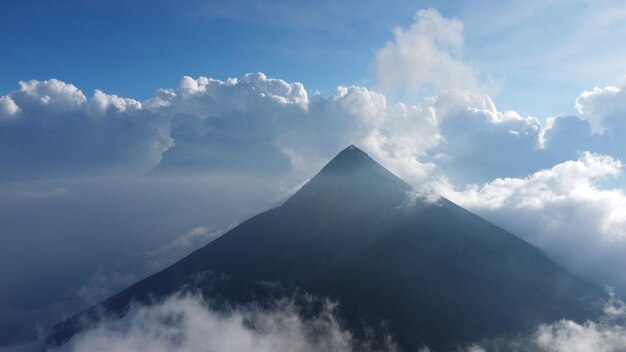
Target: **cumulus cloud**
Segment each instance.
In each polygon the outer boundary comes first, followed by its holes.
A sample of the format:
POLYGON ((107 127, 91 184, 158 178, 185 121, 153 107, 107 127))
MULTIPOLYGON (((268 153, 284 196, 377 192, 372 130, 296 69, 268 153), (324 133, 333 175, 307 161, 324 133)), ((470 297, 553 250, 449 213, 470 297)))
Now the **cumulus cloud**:
POLYGON ((20 82, 20 89, 0 98, 0 163, 3 167, 0 180, 8 180, 70 176, 144 173, 159 162, 162 152, 171 146, 168 121, 162 116, 142 109, 140 103, 134 100, 106 94, 98 90, 90 100, 76 86, 54 79, 44 81, 20 82))
POLYGON ((412 183, 418 184, 434 174, 445 174, 457 184, 486 182, 498 177, 522 177, 533 172, 576 157, 578 151, 586 150, 626 157, 626 153, 619 150, 621 131, 594 137, 586 126, 587 121, 579 117, 560 117, 549 119, 545 127, 537 118, 506 110, 499 110, 489 96, 458 89, 444 90, 437 95, 424 98, 416 104, 389 103, 385 95, 363 87, 338 87, 331 95, 309 94, 301 84, 269 78, 259 73, 246 75, 240 80, 232 78, 224 81, 203 77, 182 79, 177 89, 161 90, 157 97, 143 104, 145 108, 165 114, 171 119, 171 136, 177 145, 165 151, 162 162, 154 169, 155 173, 222 172, 241 172, 272 176, 292 174, 299 180, 309 177, 338 151, 350 144, 357 144, 391 170, 412 183))
POLYGON ((158 97, 143 104, 151 109, 159 109, 172 117, 171 135, 177 145, 167 151, 155 172, 244 172, 262 174, 286 174, 293 172, 309 177, 339 150, 353 143, 361 145, 394 169, 400 170, 403 175, 422 177, 433 167, 430 163, 417 161, 426 149, 438 143, 440 139, 436 131, 436 124, 426 107, 399 105, 389 106, 384 95, 361 87, 339 87, 329 96, 314 95, 310 97, 302 85, 269 78, 262 74, 248 74, 242 80, 232 79, 220 81, 203 77, 196 79, 185 77, 177 89, 160 92, 158 97))
POLYGON ((20 89, 10 94, 10 96, 21 109, 27 112, 37 111, 47 113, 54 113, 75 111, 80 109, 87 103, 87 99, 83 93, 75 86, 56 79, 51 79, 46 81, 30 80, 32 81, 19 81, 20 89))
POLYGON ((622 128, 626 127, 626 91, 623 90, 626 85, 626 77, 623 77, 621 87, 609 86, 603 88, 595 87, 590 91, 584 91, 576 100, 575 106, 583 119, 590 122, 592 133, 604 133, 607 129, 618 126, 622 128))
POLYGON ((4 119, 8 119, 16 116, 21 110, 13 100, 8 96, 0 96, 0 120, 4 119))
POLYGON ((120 97, 116 95, 108 95, 99 90, 96 90, 90 104, 90 110, 98 114, 103 115, 110 111, 121 113, 128 112, 133 112, 142 108, 142 104, 134 99, 120 97))
POLYGON ((476 71, 462 61, 463 41, 463 25, 459 20, 443 18, 436 9, 426 9, 417 11, 412 25, 408 28, 394 28, 394 40, 386 43, 384 47, 376 51, 376 70, 378 79, 384 88, 391 90, 398 88, 414 92, 424 88, 430 88, 434 90, 457 88, 474 89, 478 87, 476 71))
POLYGON ((523 155, 527 161, 532 160, 534 151, 539 147, 540 124, 536 118, 522 116, 512 111, 499 111, 488 96, 461 90, 447 90, 436 96, 425 98, 417 104, 388 103, 385 95, 362 87, 339 87, 329 96, 309 95, 301 84, 268 78, 262 74, 248 74, 242 80, 230 79, 223 81, 202 77, 195 79, 185 76, 177 89, 163 90, 156 99, 143 103, 146 108, 165 112, 172 117, 171 135, 177 145, 165 152, 162 161, 155 169, 155 173, 206 172, 242 172, 280 175, 294 171, 302 176, 310 176, 339 150, 350 144, 357 144, 390 169, 411 182, 421 182, 436 169, 435 163, 444 170, 475 169, 465 173, 470 179, 479 177, 479 172, 487 170, 481 177, 488 178, 493 175, 526 173, 537 168, 536 163, 519 163, 509 157, 511 152, 523 155), (509 148, 500 148, 504 142, 509 148))
POLYGON ((444 179, 434 183, 436 192, 485 217, 542 249, 569 269, 593 282, 615 285, 621 292, 626 292, 626 208, 626 195, 621 189, 608 187, 608 181, 622 175, 622 162, 611 157, 583 151, 576 160, 570 160, 532 174, 524 178, 500 178, 481 185, 470 185, 460 190, 451 185, 444 179))
MULTIPOLYGON (((385 95, 363 87, 338 87, 331 95, 309 94, 302 84, 267 77, 262 72, 224 80, 184 77, 177 88, 160 90, 156 97, 143 102, 104 93, 98 89, 89 99, 75 86, 57 80, 22 82, 19 90, 1 98, 0 134, 4 137, 1 141, 0 162, 13 166, 1 176, 5 179, 114 174, 143 174, 149 171, 158 174, 214 173, 227 174, 239 173, 291 177, 289 187, 310 176, 338 151, 350 144, 357 144, 387 167, 412 183, 419 183, 438 172, 446 174, 456 183, 486 182, 496 177, 519 177, 575 156, 576 150, 591 150, 607 153, 619 146, 619 132, 594 137, 584 126, 587 120, 575 117, 550 119, 545 127, 537 119, 511 111, 498 110, 489 96, 462 90, 446 90, 413 104, 389 103, 385 95)), ((442 18, 422 27, 441 25, 442 18)))
MULTIPOLYGON (((336 318, 333 305, 328 302, 320 313, 312 317, 304 318, 297 307, 288 300, 279 301, 269 308, 233 308, 225 311, 212 308, 209 303, 198 297, 189 295, 176 295, 154 305, 133 307, 123 319, 105 322, 94 328, 75 336, 69 343, 61 347, 56 351, 143 351, 233 351, 302 352, 325 351, 339 352, 356 350, 364 351, 371 350, 364 344, 358 343, 348 331, 343 329, 336 318)), ((390 345, 386 350, 393 350, 394 346, 390 345)))
POLYGON ((444 141, 430 151, 431 155, 437 156, 437 165, 457 183, 480 182, 503 176, 520 176, 546 165, 542 164, 542 159, 537 157, 538 151, 538 141, 541 125, 537 119, 529 116, 524 117, 514 111, 499 111, 488 95, 478 94, 460 90, 449 90, 429 99, 432 110, 437 114, 438 129, 444 141))
POLYGON ((289 133, 289 125, 302 120, 306 113, 308 102, 307 93, 301 83, 288 83, 283 80, 268 78, 262 73, 245 75, 242 80, 232 78, 224 81, 203 77, 196 79, 184 76, 177 89, 161 90, 155 98, 144 103, 147 109, 158 112, 172 118, 171 135, 176 142, 176 146, 163 155, 163 160, 155 171, 160 172, 194 172, 198 171, 231 172, 286 173, 290 168, 289 158, 280 152, 279 136, 289 133))
POLYGON ((254 110, 262 107, 271 108, 274 104, 283 105, 293 105, 306 109, 308 102, 308 94, 301 83, 288 83, 280 79, 268 78, 264 73, 248 73, 240 80, 236 78, 230 78, 224 81, 205 77, 193 78, 185 75, 180 81, 177 89, 162 89, 158 91, 156 97, 147 101, 146 106, 151 109, 160 109, 167 106, 169 112, 176 113, 202 114, 206 117, 236 111, 240 112, 254 110))

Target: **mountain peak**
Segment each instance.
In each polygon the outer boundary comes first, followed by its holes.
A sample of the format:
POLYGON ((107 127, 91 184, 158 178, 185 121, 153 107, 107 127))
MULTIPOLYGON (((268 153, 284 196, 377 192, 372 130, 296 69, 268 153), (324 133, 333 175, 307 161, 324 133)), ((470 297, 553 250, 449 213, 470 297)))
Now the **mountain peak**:
POLYGON ((379 168, 384 169, 382 166, 375 161, 366 153, 354 145, 350 145, 337 154, 321 171, 321 173, 326 172, 356 172, 367 166, 371 167, 375 165, 379 168))
POLYGON ((363 151, 357 147, 353 144, 352 144, 340 152, 340 154, 345 153, 359 153, 369 157, 368 154, 363 151))
POLYGON ((397 205, 403 201, 407 192, 411 190, 411 186, 375 161, 366 153, 354 145, 350 145, 339 153, 314 177, 286 202, 288 203, 313 204, 312 199, 325 199, 331 204, 349 207, 350 203, 356 200, 363 204, 387 203, 397 205))
POLYGON ((564 319, 582 322, 601 313, 593 302, 600 298, 600 290, 584 284, 551 261, 538 249, 450 202, 414 207, 404 207, 409 186, 353 145, 338 154, 328 165, 282 205, 253 217, 171 266, 133 285, 98 305, 56 326, 48 340, 50 347, 64 342, 110 313, 115 316, 126 314, 134 302, 149 303, 184 290, 199 291, 206 298, 229 306, 253 304, 262 308, 277 298, 289 298, 300 292, 338 302, 338 314, 356 338, 372 336, 370 327, 385 326, 385 332, 379 333, 374 329, 373 341, 383 343, 392 335, 402 350, 415 351, 426 345, 438 351, 452 351, 476 341, 490 340, 525 332, 541 323, 564 319))
POLYGON ((355 181, 370 181, 369 187, 375 186, 381 182, 395 184, 394 188, 398 187, 404 191, 410 190, 411 186, 370 157, 367 153, 363 151, 354 145, 350 145, 337 154, 329 163, 324 166, 318 175, 330 174, 356 177, 361 180, 352 180, 355 181))
POLYGON ((354 145, 350 145, 337 154, 326 166, 327 167, 331 166, 335 164, 349 162, 375 162, 369 156, 369 155, 354 145))

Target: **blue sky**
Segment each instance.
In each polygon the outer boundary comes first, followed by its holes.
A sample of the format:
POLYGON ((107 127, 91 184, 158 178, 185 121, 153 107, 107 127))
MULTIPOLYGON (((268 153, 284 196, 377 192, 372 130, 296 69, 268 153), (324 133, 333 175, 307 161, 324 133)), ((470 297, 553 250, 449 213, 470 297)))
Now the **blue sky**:
POLYGON ((97 88, 107 92, 142 100, 151 97, 158 88, 171 87, 184 75, 196 76, 203 75, 219 78, 238 77, 244 73, 262 71, 270 76, 304 83, 310 90, 331 91, 338 85, 362 85, 377 89, 373 53, 393 37, 392 28, 410 26, 417 9, 435 7, 444 17, 457 19, 463 23, 465 43, 461 55, 464 62, 476 69, 482 79, 490 81, 490 93, 501 107, 542 118, 574 112, 572 100, 580 91, 596 86, 617 85, 621 77, 621 57, 626 51, 625 6, 616 1, 556 1, 548 3, 537 1, 511 1, 494 4, 477 1, 395 1, 380 3, 370 1, 322 2, 290 1, 240 1, 218 2, 188 1, 78 1, 14 1, 3 4, 0 39, 0 92, 7 93, 14 89, 19 80, 57 78, 77 85, 88 94, 97 88))
MULTIPOLYGON (((162 1, 48 1, 25 1, 6 4, 2 11, 6 13, 0 26, 2 48, 12 48, 2 52, 2 92, 13 90, 18 80, 57 78, 79 85, 88 92, 96 88, 142 99, 150 98, 158 88, 172 86, 184 75, 197 76, 201 74, 223 78, 240 76, 244 73, 261 71, 290 80, 300 80, 319 89, 329 90, 340 84, 349 84, 366 78, 373 48, 382 44, 387 38, 392 24, 378 25, 380 32, 371 28, 369 20, 352 20, 345 9, 333 10, 329 17, 306 2, 299 4, 288 2, 227 2, 223 3, 195 1, 170 2, 162 1), (303 16, 302 22, 292 16, 303 16), (289 13, 294 8, 300 13, 289 13), (341 26, 332 24, 341 20, 341 26)), ((408 22, 415 11, 410 11, 403 16, 408 22)))
POLYGON ((443 195, 545 251, 553 259, 577 275, 626 294, 626 107, 626 3, 611 0, 485 1, 212 1, 118 0, 35 1, 5 1, 0 10, 0 348, 26 342, 42 327, 47 327, 184 256, 250 216, 281 203, 342 149, 353 143, 415 187, 418 196, 443 195))

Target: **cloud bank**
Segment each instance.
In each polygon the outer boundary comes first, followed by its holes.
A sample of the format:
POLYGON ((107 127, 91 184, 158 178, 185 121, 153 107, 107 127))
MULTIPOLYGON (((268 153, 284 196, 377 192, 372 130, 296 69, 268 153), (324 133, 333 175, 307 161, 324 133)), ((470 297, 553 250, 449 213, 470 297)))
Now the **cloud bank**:
POLYGON ((462 189, 455 188, 444 179, 435 182, 432 186, 436 192, 500 225, 547 252, 552 257, 575 273, 599 284, 610 284, 617 287, 621 292, 626 292, 626 194, 623 189, 611 186, 609 181, 622 176, 623 163, 613 157, 589 152, 582 152, 576 160, 565 161, 550 168, 538 171, 524 178, 500 178, 481 185, 470 185, 462 189))
POLYGON ((575 157, 579 151, 588 150, 624 158, 626 153, 620 146, 621 136, 626 133, 621 100, 621 89, 613 87, 582 93, 576 103, 582 115, 552 118, 543 124, 536 118, 498 109, 489 96, 462 90, 446 90, 413 104, 389 103, 385 95, 362 87, 338 87, 331 95, 309 94, 302 84, 272 78, 259 73, 223 81, 205 77, 184 77, 177 88, 160 90, 155 98, 142 102, 97 91, 89 100, 76 86, 56 80, 21 82, 20 89, 0 98, 3 117, 0 121, 0 161, 7 171, 2 173, 2 180, 54 178, 61 176, 171 174, 204 173, 289 176, 295 179, 290 186, 310 176, 339 150, 354 142, 394 172, 416 184, 437 173, 444 174, 457 184, 486 182, 498 177, 521 177, 575 157), (599 119, 603 115, 602 123, 610 127, 607 133, 599 134, 590 129, 590 121, 599 119), (601 96, 603 104, 594 103, 601 96))
POLYGON ((80 176, 99 176, 111 174, 142 174, 161 160, 161 153, 171 146, 168 121, 158 114, 150 113, 136 100, 106 94, 98 90, 89 100, 76 86, 54 79, 44 81, 20 82, 20 88, 6 96, 0 97, 0 163, 2 167, 0 181, 80 176))

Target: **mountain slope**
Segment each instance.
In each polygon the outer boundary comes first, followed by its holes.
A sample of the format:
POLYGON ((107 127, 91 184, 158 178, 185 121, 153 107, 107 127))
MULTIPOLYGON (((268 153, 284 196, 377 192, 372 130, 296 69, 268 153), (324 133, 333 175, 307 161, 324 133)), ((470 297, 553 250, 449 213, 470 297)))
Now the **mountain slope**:
POLYGON ((57 326, 51 341, 65 341, 79 330, 79 321, 96 316, 98 310, 123 313, 132 300, 143 302, 179 291, 183 287, 198 287, 209 297, 236 303, 268 300, 276 295, 289 294, 297 289, 339 301, 339 310, 349 327, 358 333, 364 322, 374 327, 384 323, 401 346, 409 352, 426 344, 437 350, 453 350, 457 345, 531 329, 540 323, 566 318, 580 321, 597 313, 592 303, 601 296, 599 291, 581 282, 552 262, 538 249, 443 198, 435 202, 409 201, 410 186, 385 169, 356 147, 350 146, 339 154, 312 179, 282 205, 251 218, 214 241, 166 269, 141 281, 107 300, 98 306, 57 326), (270 290, 265 283, 280 283, 281 291, 270 290))

